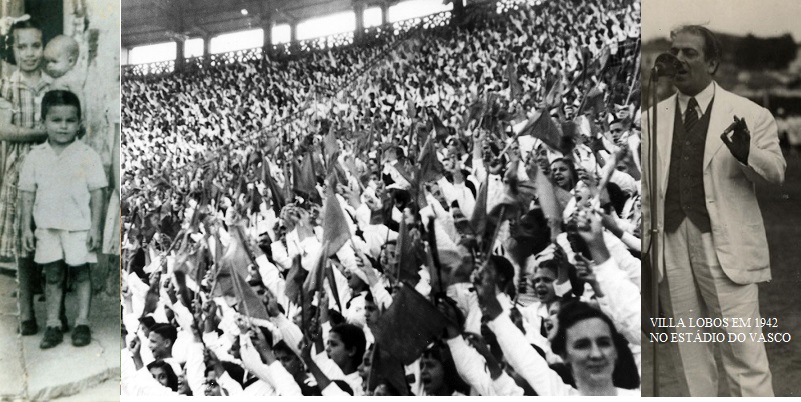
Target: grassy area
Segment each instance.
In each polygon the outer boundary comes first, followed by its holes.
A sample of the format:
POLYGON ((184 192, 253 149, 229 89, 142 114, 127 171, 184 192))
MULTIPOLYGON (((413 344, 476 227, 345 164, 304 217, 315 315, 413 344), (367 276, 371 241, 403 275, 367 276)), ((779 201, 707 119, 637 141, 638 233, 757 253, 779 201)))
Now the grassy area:
POLYGON ((774 390, 777 396, 801 396, 801 385, 798 381, 801 375, 801 292, 801 229, 801 157, 786 155, 788 166, 784 186, 780 188, 766 186, 758 188, 760 205, 766 226, 770 252, 773 280, 759 287, 761 312, 764 317, 776 317, 779 325, 777 331, 788 332, 794 337, 790 344, 769 343, 767 350, 773 376, 774 390))
MULTIPOLYGON (((784 187, 766 186, 758 186, 760 207, 767 230, 773 278, 771 282, 760 285, 760 310, 763 317, 775 317, 778 321, 779 327, 770 332, 789 332, 792 336, 792 342, 787 344, 779 343, 766 343, 767 351, 773 378, 775 396, 801 396, 801 384, 798 380, 801 373, 801 271, 801 199, 801 157, 785 154, 788 164, 784 187)), ((657 365, 659 366, 660 396, 678 396, 678 385, 668 351, 668 345, 657 345, 657 365)), ((644 337, 643 342, 643 396, 653 396, 652 381, 654 362, 651 346, 644 337)), ((720 396, 727 395, 724 372, 720 369, 720 396)), ((720 368, 720 358, 716 357, 720 368)))

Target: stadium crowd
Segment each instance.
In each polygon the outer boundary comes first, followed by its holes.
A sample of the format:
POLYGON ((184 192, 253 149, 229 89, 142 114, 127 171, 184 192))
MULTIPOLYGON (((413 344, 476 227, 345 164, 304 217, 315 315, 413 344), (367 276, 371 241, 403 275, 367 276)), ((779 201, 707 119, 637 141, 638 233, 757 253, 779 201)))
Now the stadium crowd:
POLYGON ((583 2, 501 2, 490 9, 477 9, 459 26, 450 25, 384 36, 369 43, 278 57, 245 58, 163 77, 123 77, 123 176, 121 185, 123 221, 123 395, 640 395, 640 309, 639 100, 639 2, 624 0, 595 0, 583 2))

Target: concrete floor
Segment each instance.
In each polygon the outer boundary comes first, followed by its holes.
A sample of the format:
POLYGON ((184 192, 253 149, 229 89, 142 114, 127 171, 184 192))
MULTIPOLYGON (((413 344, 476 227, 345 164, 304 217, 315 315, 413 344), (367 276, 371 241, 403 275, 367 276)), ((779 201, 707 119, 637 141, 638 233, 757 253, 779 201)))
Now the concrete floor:
POLYGON ((118 379, 110 379, 93 387, 84 390, 77 394, 69 396, 53 399, 57 402, 106 402, 119 401, 120 385, 118 379))
MULTIPOLYGON (((43 335, 44 320, 46 316, 44 302, 36 298, 35 308, 40 328, 39 334, 23 337, 18 335, 18 312, 15 295, 17 285, 13 271, 0 268, 0 368, 0 401, 43 401, 75 395, 75 399, 65 400, 96 401, 118 401, 120 372, 119 349, 120 336, 119 317, 119 299, 103 294, 93 297, 90 319, 92 330, 92 342, 88 346, 77 348, 71 345, 69 334, 65 334, 65 341, 54 349, 40 350, 39 344, 43 335)), ((76 313, 74 293, 68 293, 66 301, 68 318, 72 327, 76 313)))

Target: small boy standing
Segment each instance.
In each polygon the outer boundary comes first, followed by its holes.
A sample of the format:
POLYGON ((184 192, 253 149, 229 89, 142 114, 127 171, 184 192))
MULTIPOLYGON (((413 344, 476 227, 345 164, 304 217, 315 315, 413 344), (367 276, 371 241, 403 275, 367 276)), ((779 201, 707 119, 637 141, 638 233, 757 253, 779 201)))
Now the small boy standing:
POLYGON ((97 261, 94 251, 99 248, 101 237, 101 210, 103 199, 103 190, 107 183, 100 156, 91 148, 78 139, 82 126, 80 101, 74 93, 60 90, 46 92, 42 100, 41 114, 48 138, 46 143, 33 147, 25 159, 21 168, 18 187, 22 203, 22 247, 29 252, 35 252, 34 261, 44 267, 46 284, 45 289, 47 305, 47 327, 40 348, 47 349, 62 343, 63 337, 60 327, 59 306, 63 290, 61 284, 69 268, 74 272, 78 302, 78 314, 72 334, 72 345, 85 347, 91 340, 88 318, 92 292, 88 263, 97 261), (35 233, 30 229, 32 217, 36 225, 35 233))

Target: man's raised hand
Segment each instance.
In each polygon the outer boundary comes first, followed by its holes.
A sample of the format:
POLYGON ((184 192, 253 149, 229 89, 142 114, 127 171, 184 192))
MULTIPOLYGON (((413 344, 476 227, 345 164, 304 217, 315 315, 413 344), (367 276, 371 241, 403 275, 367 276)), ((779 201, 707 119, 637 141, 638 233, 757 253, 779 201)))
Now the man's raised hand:
POLYGON ((129 344, 129 349, 133 356, 134 355, 139 355, 141 348, 141 342, 139 338, 135 337, 129 344))
POLYGON ((734 157, 740 162, 747 165, 750 151, 750 132, 745 121, 745 118, 739 119, 735 114, 734 119, 734 123, 727 128, 721 136, 721 139, 728 148, 734 157), (730 132, 732 136, 728 136, 730 132))

